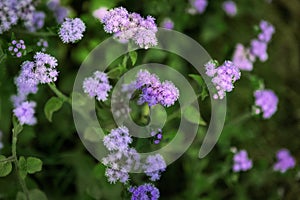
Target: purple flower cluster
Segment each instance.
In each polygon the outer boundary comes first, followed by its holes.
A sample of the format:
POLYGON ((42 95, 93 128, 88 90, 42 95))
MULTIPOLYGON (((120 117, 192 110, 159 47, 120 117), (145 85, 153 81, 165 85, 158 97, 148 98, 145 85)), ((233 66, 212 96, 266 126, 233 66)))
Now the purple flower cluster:
POLYGON ((227 13, 226 14, 232 17, 236 15, 237 13, 237 8, 235 2, 234 2, 230 0, 226 1, 224 1, 222 5, 223 10, 227 13))
POLYGON ((26 46, 23 40, 13 40, 9 45, 8 49, 11 54, 11 55, 15 56, 19 58, 23 56, 26 52, 26 46))
POLYGON ((61 24, 68 15, 68 9, 60 5, 60 1, 58 0, 51 0, 47 5, 50 10, 54 13, 56 20, 58 24, 61 24))
POLYGON ((26 28, 31 32, 35 32, 35 31, 40 29, 43 28, 45 19, 46 16, 44 12, 39 11, 35 11, 32 15, 31 22, 26 24, 27 25, 26 28))
POLYGON ((142 48, 146 49, 153 46, 157 46, 157 39, 156 37, 157 27, 155 23, 155 19, 153 17, 149 16, 146 18, 141 17, 139 13, 129 13, 124 7, 119 7, 109 10, 100 21, 104 24, 104 31, 108 33, 113 33, 116 38, 122 41, 127 41, 131 39, 138 45, 142 48))
POLYGON ((148 103, 149 106, 153 106, 157 104, 160 104, 166 107, 168 107, 172 105, 178 100, 179 96, 179 91, 174 84, 170 81, 165 81, 161 83, 158 77, 154 74, 149 73, 147 70, 140 70, 137 75, 136 85, 136 89, 142 90, 142 94, 140 95, 139 104, 148 103))
POLYGON ((276 171, 281 171, 279 172, 284 173, 289 169, 294 168, 296 163, 294 158, 290 155, 290 152, 286 149, 281 149, 277 152, 276 156, 277 158, 277 164, 276 162, 273 168, 276 171))
POLYGON ((239 79, 241 74, 239 68, 230 61, 225 61, 221 66, 217 67, 217 62, 215 61, 210 61, 205 65, 206 73, 207 75, 212 78, 212 82, 215 86, 217 91, 217 93, 213 95, 214 100, 215 99, 222 99, 226 96, 226 92, 230 92, 233 90, 234 86, 233 84, 239 79))
POLYGON ((137 187, 131 187, 129 188, 129 192, 132 193, 131 200, 155 200, 159 199, 160 194, 158 189, 152 184, 146 183, 148 184, 144 184, 137 187))
POLYGON ((36 103, 31 101, 32 102, 24 101, 13 110, 14 115, 17 117, 21 125, 25 124, 29 125, 33 125, 36 124, 36 118, 34 117, 35 111, 34 109, 36 105, 36 103))
POLYGON ((161 176, 161 172, 164 172, 166 168, 166 164, 163 157, 159 154, 155 154, 157 155, 149 155, 146 160, 146 162, 143 166, 144 171, 147 176, 149 176, 151 181, 155 181, 159 180, 161 176))
POLYGON ((83 21, 79 18, 72 19, 70 18, 66 18, 64 22, 62 24, 58 32, 59 36, 63 42, 64 43, 74 43, 82 39, 83 35, 84 30, 85 32, 86 27, 83 21))
POLYGON ((262 112, 263 114, 263 118, 267 119, 271 117, 277 110, 278 100, 278 98, 275 93, 271 90, 256 90, 254 93, 255 100, 255 104, 258 108, 259 110, 258 114, 262 112))
POLYGON ((246 171, 252 168, 252 159, 251 161, 248 157, 247 151, 246 150, 242 150, 238 152, 234 155, 233 159, 234 163, 232 169, 234 172, 245 171, 246 171))
POLYGON ((267 46, 271 39, 275 31, 274 27, 268 22, 263 20, 264 21, 261 21, 259 26, 260 28, 260 33, 258 34, 258 38, 256 39, 251 40, 249 48, 245 48, 242 44, 237 44, 233 57, 233 62, 242 70, 251 71, 253 68, 253 64, 257 57, 260 61, 265 62, 268 58, 267 50, 267 46))
POLYGON ((162 22, 161 26, 166 29, 170 29, 170 30, 174 28, 174 23, 171 19, 167 18, 165 18, 162 22))
POLYGON ((8 1, 0 1, 0 34, 2 34, 4 32, 9 30, 12 26, 16 24, 18 20, 18 16, 16 14, 15 9, 13 5, 13 3, 14 2, 6 0, 8 1))
POLYGON ((110 151, 116 150, 120 150, 120 151, 128 149, 129 144, 133 143, 132 142, 132 139, 130 135, 129 136, 129 131, 127 127, 120 127, 116 129, 112 129, 109 135, 105 136, 103 140, 104 146, 110 151))
POLYGON ((83 89, 86 94, 93 98, 94 96, 99 101, 106 101, 108 96, 108 92, 110 91, 112 87, 109 83, 108 77, 106 73, 98 71, 95 71, 92 77, 85 78, 84 82, 83 83, 83 89))
POLYGON ((160 129, 156 130, 158 131, 153 131, 149 134, 153 137, 154 137, 154 144, 159 144, 163 137, 162 132, 162 130, 160 129))
POLYGON ((108 8, 106 7, 101 7, 99 8, 93 12, 93 16, 98 19, 101 20, 102 20, 108 11, 108 8))
POLYGON ((43 40, 42 38, 38 40, 37 45, 39 47, 41 47, 41 51, 44 52, 45 52, 48 47, 48 41, 44 39, 43 40))
POLYGON ((203 13, 205 11, 208 4, 207 0, 192 0, 193 2, 192 1, 192 6, 195 8, 198 13, 203 13))

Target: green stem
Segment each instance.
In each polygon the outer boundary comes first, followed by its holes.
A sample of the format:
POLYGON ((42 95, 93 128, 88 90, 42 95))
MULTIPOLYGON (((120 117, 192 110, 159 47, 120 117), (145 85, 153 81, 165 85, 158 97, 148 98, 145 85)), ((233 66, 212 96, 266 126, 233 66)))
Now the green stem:
POLYGON ((58 89, 54 83, 50 83, 48 84, 51 90, 60 98, 65 102, 69 102, 67 103, 72 104, 72 102, 70 98, 65 95, 60 91, 58 89))
POLYGON ((251 112, 246 112, 246 113, 232 120, 227 124, 223 127, 226 128, 228 128, 232 126, 236 125, 245 121, 251 118, 253 115, 251 112))
POLYGON ((17 145, 17 135, 16 131, 13 130, 12 145, 12 154, 13 160, 16 170, 19 181, 19 182, 26 197, 26 199, 29 199, 29 192, 27 187, 26 184, 25 180, 23 179, 22 178, 20 174, 18 162, 17 155, 16 147, 17 145))
POLYGON ((14 161, 14 157, 12 156, 9 157, 3 160, 0 160, 0 162, 10 162, 14 161))
POLYGON ((57 35, 56 33, 48 32, 32 32, 20 30, 14 29, 11 31, 16 33, 30 35, 32 36, 45 37, 57 36, 57 35))

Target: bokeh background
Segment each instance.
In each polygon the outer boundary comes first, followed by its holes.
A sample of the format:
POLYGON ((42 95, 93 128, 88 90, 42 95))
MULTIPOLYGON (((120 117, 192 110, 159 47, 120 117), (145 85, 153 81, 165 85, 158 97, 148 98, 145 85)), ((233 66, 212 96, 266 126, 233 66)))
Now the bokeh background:
MULTIPOLYGON (((223 10, 221 0, 209 1, 205 13, 192 15, 186 12, 191 6, 187 0, 75 0, 62 0, 61 4, 69 8, 73 17, 80 17, 85 23, 87 27, 84 37, 79 43, 72 45, 62 44, 58 37, 45 37, 49 43, 48 52, 58 59, 60 74, 57 87, 66 94, 71 94, 77 70, 89 52, 102 41, 110 36, 103 31, 101 23, 91 13, 102 6, 109 8, 122 6, 133 12, 137 12, 144 16, 150 15, 156 18, 159 25, 166 16, 174 21, 174 30, 182 32, 199 42, 209 53, 214 58, 222 62, 226 59, 231 59, 236 44, 241 43, 247 45, 251 39, 256 37, 255 27, 263 19, 273 24, 276 30, 268 47, 269 59, 264 63, 256 62, 252 72, 242 72, 242 78, 236 83, 234 91, 227 95, 227 115, 225 127, 217 144, 208 156, 202 159, 197 157, 207 126, 200 125, 197 137, 192 145, 182 157, 167 168, 157 185, 161 193, 161 199, 214 199, 300 199, 300 170, 299 165, 283 174, 273 171, 276 151, 281 148, 287 148, 298 162, 300 162, 300 66, 299 58, 300 2, 296 0, 274 0, 270 3, 263 0, 235 0, 239 13, 234 17, 227 16, 223 10), (248 79, 251 74, 263 79, 266 87, 272 89, 279 97, 278 111, 271 119, 265 120, 258 117, 247 117, 253 103, 253 83, 248 79), (232 151, 234 147, 238 149, 246 149, 253 162, 253 169, 242 173, 232 173, 232 151)), ((32 127, 26 126, 20 135, 17 149, 19 155, 39 157, 43 162, 43 171, 29 176, 26 180, 29 188, 39 188, 46 193, 49 199, 121 199, 122 184, 110 185, 104 175, 105 168, 94 159, 83 146, 75 130, 70 105, 66 104, 54 115, 52 124, 47 120, 44 114, 45 101, 55 94, 46 86, 40 86, 39 92, 31 98, 37 101, 37 114, 38 124, 32 127)), ((4 155, 11 155, 12 105, 9 97, 16 92, 14 77, 18 74, 22 60, 10 57, 0 63, 0 129, 3 133, 2 140, 4 147, 0 153, 4 155)), ((171 66, 178 70, 193 74, 188 63, 175 55, 152 50, 138 52, 137 65, 153 61, 171 66)), ((8 176, 0 179, 0 199, 15 199, 16 194, 20 189, 16 174, 12 173, 8 176)), ((17 38, 23 39, 34 46, 40 36, 27 33, 15 28, 14 33, 17 38)), ((53 16, 46 6, 46 1, 42 1, 37 10, 44 10, 47 14, 44 31, 53 26, 53 16)), ((210 113, 209 98, 199 102, 203 120, 209 123, 210 113)), ((5 48, 5 41, 10 41, 11 34, 3 34, 1 38, 1 47, 5 48)), ((177 120, 163 129, 170 133, 175 131, 177 120)), ((143 178, 136 178, 137 183, 143 182, 143 178)), ((29 53, 26 58, 31 59, 33 54, 29 53)), ((190 79, 196 90, 198 86, 190 79)))

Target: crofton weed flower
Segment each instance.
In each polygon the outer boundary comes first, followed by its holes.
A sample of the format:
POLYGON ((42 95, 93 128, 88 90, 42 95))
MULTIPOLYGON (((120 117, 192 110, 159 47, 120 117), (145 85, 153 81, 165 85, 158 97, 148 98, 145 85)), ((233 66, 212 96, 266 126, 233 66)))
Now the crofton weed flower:
POLYGON ((277 110, 278 100, 278 98, 275 93, 271 90, 256 90, 254 93, 255 100, 255 104, 258 108, 259 110, 258 114, 261 113, 263 113, 263 118, 267 119, 271 117, 277 110))
POLYGON ((12 41, 9 45, 8 49, 11 54, 12 55, 18 57, 18 58, 23 56, 26 52, 26 46, 23 40, 12 40, 12 41))
POLYGON ((161 25, 163 28, 170 29, 170 30, 174 28, 174 23, 171 19, 167 18, 166 18, 162 21, 161 25))
POLYGON ((232 62, 241 70, 250 71, 252 71, 253 67, 253 63, 255 60, 255 56, 254 56, 251 54, 249 49, 244 47, 242 44, 237 44, 235 48, 235 52, 234 53, 232 62))
POLYGON ((47 50, 48 46, 48 41, 44 39, 40 38, 42 39, 39 39, 36 45, 42 49, 39 49, 43 52, 45 52, 47 50))
POLYGON ((151 155, 147 157, 146 162, 143 167, 144 171, 147 176, 149 176, 151 181, 155 181, 159 180, 161 176, 161 172, 165 171, 166 167, 166 164, 163 157, 159 154, 155 154, 157 155, 151 155))
POLYGON ((97 97, 95 98, 99 101, 103 101, 107 100, 108 94, 112 87, 109 83, 108 77, 106 73, 98 71, 94 72, 93 76, 86 78, 85 79, 83 82, 83 91, 91 97, 97 97))
POLYGON ((237 8, 235 2, 228 0, 230 1, 224 1, 222 5, 222 7, 226 14, 232 17, 236 15, 237 13, 237 8))
POLYGON ((207 0, 192 0, 192 5, 196 10, 198 13, 203 13, 205 11, 208 4, 207 0))
POLYGON ((290 155, 290 152, 286 149, 281 149, 276 153, 277 161, 273 167, 274 171, 281 171, 279 172, 284 173, 289 169, 294 168, 296 163, 294 158, 290 155))
POLYGON ((172 105, 178 100, 179 96, 179 91, 174 84, 170 81, 165 81, 161 83, 158 77, 154 74, 149 73, 147 70, 140 70, 137 75, 136 85, 136 89, 140 89, 142 92, 140 96, 140 98, 138 102, 139 104, 148 103, 149 106, 153 106, 159 103, 160 104, 166 107, 168 107, 172 105))
POLYGON ((57 63, 57 59, 50 55, 45 53, 39 52, 37 52, 34 57, 35 66, 34 73, 35 73, 37 78, 39 81, 39 83, 47 83, 54 82, 57 80, 58 72, 56 68, 58 64, 57 63))
POLYGON ((0 3, 0 34, 2 34, 4 32, 9 30, 12 26, 16 24, 18 20, 18 16, 16 15, 15 10, 13 6, 13 2, 8 0, 1 0, 0 3))
POLYGON ((62 24, 59 30, 59 36, 63 42, 64 43, 74 43, 82 39, 83 35, 83 31, 84 32, 86 28, 84 22, 79 18, 72 19, 68 18, 66 18, 64 22, 62 24))
POLYGON ((120 151, 128 149, 129 144, 132 142, 132 139, 130 135, 129 136, 129 131, 127 127, 123 126, 116 129, 112 129, 109 135, 105 136, 103 140, 104 145, 109 151, 116 150, 120 150, 120 151))
POLYGON ((34 117, 35 111, 34 109, 36 105, 36 103, 32 101, 26 101, 22 103, 13 110, 14 115, 17 117, 21 125, 25 124, 29 125, 33 125, 36 124, 36 118, 34 117))
POLYGON ((251 161, 248 157, 247 151, 246 150, 242 150, 238 152, 234 155, 233 159, 234 163, 232 169, 234 172, 245 171, 246 171, 252 168, 252 159, 251 161))
POLYGON ((240 71, 238 67, 234 65, 231 61, 225 61, 221 66, 217 67, 216 68, 217 64, 216 61, 209 61, 206 65, 205 63, 206 74, 210 77, 212 77, 212 82, 215 86, 217 91, 217 93, 213 95, 214 100, 215 99, 222 99, 226 96, 226 92, 230 92, 233 90, 234 86, 233 84, 239 79, 240 79, 240 71))
POLYGON ((147 183, 142 185, 141 185, 137 187, 131 187, 128 189, 131 194, 132 192, 131 200, 155 200, 159 199, 160 194, 158 189, 152 184, 147 183))
POLYGON ((155 23, 155 19, 153 17, 149 16, 146 18, 141 17, 138 13, 129 13, 124 7, 119 7, 109 10, 100 21, 104 24, 104 31, 108 33, 113 33, 116 38, 122 41, 127 41, 131 39, 138 45, 142 48, 146 49, 152 46, 157 46, 157 41, 156 37, 157 27, 155 23))

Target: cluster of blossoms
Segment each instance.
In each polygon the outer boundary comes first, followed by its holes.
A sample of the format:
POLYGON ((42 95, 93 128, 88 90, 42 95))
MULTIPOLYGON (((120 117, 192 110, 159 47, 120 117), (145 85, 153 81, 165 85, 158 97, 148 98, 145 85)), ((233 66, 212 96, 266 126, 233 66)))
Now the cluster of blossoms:
POLYGON ((151 131, 150 135, 153 137, 154 137, 154 142, 153 140, 154 144, 159 144, 163 137, 162 132, 162 131, 163 130, 159 129, 156 131, 151 131))
POLYGON ((61 24, 68 15, 68 9, 60 5, 60 1, 58 0, 53 0, 49 1, 48 5, 47 5, 49 9, 53 12, 55 17, 58 24, 61 24))
POLYGON ((160 104, 166 107, 168 107, 172 105, 178 100, 179 96, 179 91, 174 84, 170 81, 165 81, 161 83, 158 77, 154 74, 149 73, 147 70, 140 70, 137 75, 136 85, 136 89, 141 90, 141 96, 140 94, 139 104, 148 103, 149 106, 153 106, 157 104, 160 104))
POLYGON ((290 152, 286 149, 280 149, 277 153, 276 155, 277 159, 277 164, 276 162, 273 168, 276 171, 280 171, 282 173, 286 172, 289 169, 294 168, 296 163, 294 158, 290 155, 290 152))
POLYGON ((212 82, 215 86, 217 91, 213 96, 214 99, 222 99, 226 96, 226 92, 230 92, 233 90, 234 86, 233 84, 239 79, 241 74, 239 69, 233 62, 229 61, 225 61, 221 66, 217 67, 217 62, 212 60, 205 64, 206 74, 210 77, 212 78, 212 82))
POLYGON ((83 88, 84 92, 90 96, 92 98, 97 97, 95 98, 99 101, 106 101, 108 96, 108 94, 112 87, 109 83, 108 77, 106 73, 98 71, 97 71, 95 72, 94 72, 93 76, 85 78, 84 82, 83 83, 83 88))
POLYGON ((56 68, 57 66, 57 61, 54 57, 47 54, 41 52, 37 52, 34 57, 34 61, 25 61, 21 66, 21 71, 19 76, 15 78, 15 83, 17 87, 17 91, 18 91, 17 95, 12 96, 12 100, 14 104, 15 110, 14 108, 14 113, 19 120, 21 124, 26 124, 31 125, 35 124, 36 120, 34 117, 34 107, 36 106, 35 102, 27 102, 27 96, 32 93, 35 94, 38 90, 38 84, 41 83, 41 84, 54 82, 57 80, 58 72, 56 68))
POLYGON ((155 23, 155 19, 153 17, 149 16, 146 18, 141 17, 139 13, 129 13, 124 7, 115 8, 110 10, 102 17, 101 21, 104 25, 105 32, 114 34, 115 37, 121 41, 125 42, 131 39, 138 45, 142 48, 146 49, 153 46, 157 46, 157 39, 156 37, 157 27, 155 23))
POLYGON ((162 21, 161 26, 166 29, 170 29, 170 30, 174 28, 174 22, 170 19, 168 18, 166 18, 162 21))
POLYGON ((72 19, 70 18, 66 18, 64 22, 62 24, 58 32, 59 36, 63 42, 64 43, 74 43, 82 39, 83 35, 83 32, 85 32, 86 27, 84 23, 80 18, 76 18, 72 19))
POLYGON ((44 39, 40 38, 42 39, 39 39, 36 45, 41 48, 41 51, 44 52, 45 52, 48 47, 48 41, 44 39))
POLYGON ((108 8, 106 7, 101 7, 99 8, 93 12, 93 16, 99 20, 102 20, 108 11, 108 8))
POLYGON ((194 13, 200 13, 200 14, 204 12, 205 11, 208 4, 207 0, 191 0, 191 2, 192 6, 195 11, 192 10, 189 12, 194 13))
POLYGON ((23 40, 13 40, 9 45, 8 49, 11 54, 11 55, 15 56, 19 58, 26 54, 26 46, 23 40))
POLYGON ((155 200, 159 199, 160 194, 158 189, 152 184, 147 183, 142 185, 141 185, 137 187, 131 187, 128 189, 131 194, 132 192, 132 195, 131 200, 155 200))
POLYGON ((151 181, 155 181, 159 180, 161 176, 161 172, 164 172, 166 168, 166 164, 163 157, 159 154, 155 154, 157 155, 149 155, 146 160, 146 162, 143 167, 144 171, 147 176, 149 176, 151 181))
POLYGON ((253 68, 253 64, 257 57, 260 61, 265 62, 268 58, 267 50, 267 46, 271 39, 273 34, 275 31, 274 27, 268 22, 263 20, 264 21, 261 21, 259 25, 260 29, 260 32, 257 39, 255 39, 251 40, 251 43, 249 48, 245 48, 242 44, 237 44, 233 57, 233 62, 242 70, 251 71, 253 68))
POLYGON ((226 1, 224 1, 222 5, 223 10, 224 10, 227 15, 232 17, 236 15, 237 13, 237 8, 235 2, 234 2, 230 0, 226 1))
POLYGON ((24 22, 24 26, 30 31, 34 31, 42 27, 44 23, 45 14, 42 12, 37 12, 35 7, 37 3, 37 1, 33 0, 24 0, 20 1, 16 0, 6 0, 0 2, 0 34, 1 34, 6 31, 7 31, 20 20, 24 22))
POLYGON ((246 150, 242 150, 238 152, 234 155, 233 159, 234 163, 232 169, 234 172, 245 171, 246 171, 252 168, 252 159, 251 161, 248 157, 247 151, 246 150))
POLYGON ((256 110, 256 114, 264 113, 263 114, 263 118, 267 119, 271 117, 277 110, 278 100, 278 98, 275 93, 271 90, 257 90, 254 92, 255 102, 255 106, 257 106, 256 110))

